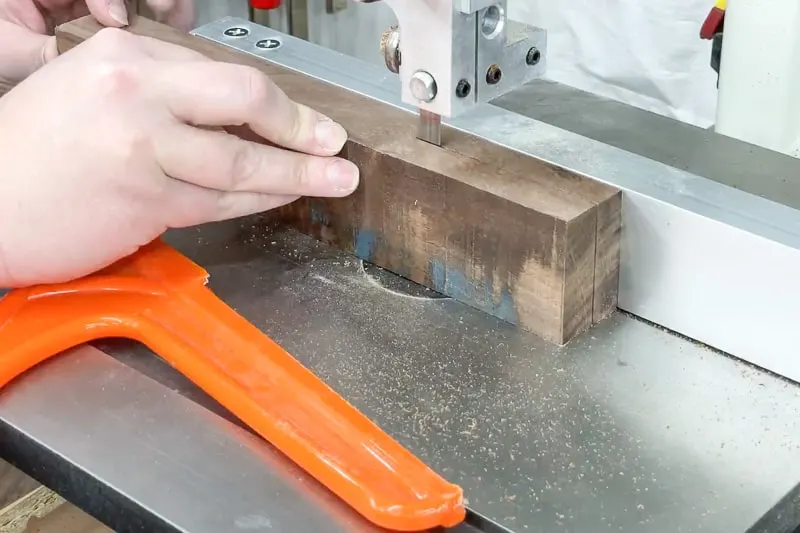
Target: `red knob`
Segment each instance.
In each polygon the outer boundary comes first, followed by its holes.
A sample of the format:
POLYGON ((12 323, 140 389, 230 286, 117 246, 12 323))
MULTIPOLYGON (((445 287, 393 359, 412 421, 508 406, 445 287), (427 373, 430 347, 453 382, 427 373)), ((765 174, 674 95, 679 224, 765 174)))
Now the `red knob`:
POLYGON ((250 6, 255 9, 264 10, 276 9, 281 7, 281 0, 250 0, 250 6))

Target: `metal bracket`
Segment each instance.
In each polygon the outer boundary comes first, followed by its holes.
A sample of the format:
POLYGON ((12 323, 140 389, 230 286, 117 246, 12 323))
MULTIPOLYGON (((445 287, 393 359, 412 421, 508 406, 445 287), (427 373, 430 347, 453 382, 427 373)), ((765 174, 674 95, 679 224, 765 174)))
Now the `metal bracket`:
MULTIPOLYGON (((446 117, 457 117, 516 89, 544 75, 546 68, 547 35, 545 30, 507 19, 507 0, 381 0, 391 8, 398 20, 397 26, 384 33, 381 43, 387 66, 400 77, 403 102, 435 115, 446 117), (428 90, 420 90, 419 76, 431 78, 435 84, 435 94, 431 98, 428 90)), ((355 0, 364 3, 373 3, 377 0, 355 0)))

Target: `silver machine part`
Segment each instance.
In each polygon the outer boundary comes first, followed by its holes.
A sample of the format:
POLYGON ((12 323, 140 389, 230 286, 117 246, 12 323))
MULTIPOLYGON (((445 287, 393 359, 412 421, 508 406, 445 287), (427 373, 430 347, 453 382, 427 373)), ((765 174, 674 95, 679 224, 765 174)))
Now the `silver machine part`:
POLYGON ((381 50, 384 56, 384 61, 388 69, 395 74, 399 73, 401 58, 401 53, 399 48, 400 38, 399 28, 395 27, 391 27, 383 33, 381 43, 381 50))
MULTIPOLYGON (((507 19, 506 0, 440 0, 432 1, 410 0, 355 0, 361 3, 373 4, 379 1, 388 5, 397 17, 398 26, 390 29, 381 44, 388 68, 400 75, 401 101, 420 109, 421 135, 432 134, 440 138, 440 121, 430 119, 434 115, 441 117, 455 117, 469 112, 478 106, 510 92, 543 75, 545 71, 546 34, 544 30, 507 19), (436 87, 434 93, 421 89, 421 77, 427 81, 423 85, 436 87)), ((441 144, 428 137, 420 137, 427 141, 441 144)))
POLYGON ((399 72, 402 102, 445 118, 452 118, 466 113, 543 75, 545 71, 546 31, 507 19, 506 1, 468 0, 355 0, 361 3, 384 3, 392 9, 398 21, 397 43, 402 59, 399 65, 399 72), (413 78, 422 71, 434 79, 438 89, 437 96, 429 101, 418 98, 412 89, 413 78), (457 93, 456 88, 462 80, 470 84, 470 90, 457 93))
POLYGON ((437 95, 437 85, 435 80, 431 74, 424 71, 418 71, 413 74, 409 83, 410 89, 415 99, 421 102, 431 102, 437 95))
POLYGON ((420 110, 419 115, 417 138, 438 146, 441 146, 442 141, 441 122, 441 118, 439 115, 422 110, 420 110))

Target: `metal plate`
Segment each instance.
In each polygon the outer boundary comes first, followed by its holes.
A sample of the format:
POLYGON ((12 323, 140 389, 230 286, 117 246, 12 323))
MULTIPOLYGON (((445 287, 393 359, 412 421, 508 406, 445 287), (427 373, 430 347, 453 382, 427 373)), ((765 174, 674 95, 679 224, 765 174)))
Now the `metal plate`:
MULTIPOLYGON (((170 234, 170 241, 210 270, 212 289, 253 323, 267 332, 335 389, 447 478, 464 486, 470 507, 518 533, 680 532, 743 533, 800 481, 800 392, 796 386, 626 316, 616 316, 562 350, 452 300, 424 297, 427 292, 398 279, 388 286, 352 258, 293 233, 274 233, 258 222, 245 220, 170 234)), ((0 452, 123 532, 160 530, 207 533, 233 530, 234 525, 272 524, 272 531, 362 531, 365 525, 258 439, 222 418, 230 415, 146 350, 122 341, 103 345, 117 360, 89 353, 68 356, 34 371, 0 394, 0 452)))

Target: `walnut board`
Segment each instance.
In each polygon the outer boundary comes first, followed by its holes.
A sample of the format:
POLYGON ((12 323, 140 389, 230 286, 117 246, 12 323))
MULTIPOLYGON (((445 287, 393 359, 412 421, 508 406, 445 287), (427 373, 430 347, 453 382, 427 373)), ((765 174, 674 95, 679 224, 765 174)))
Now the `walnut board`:
MULTIPOLYGON (((189 35, 141 17, 132 17, 129 31, 186 46, 215 60, 252 66, 264 72, 295 101, 308 105, 338 121, 348 130, 350 139, 341 154, 361 167, 362 184, 354 194, 344 199, 305 198, 261 218, 266 223, 286 223, 361 258, 519 326, 557 344, 563 344, 616 310, 619 269, 619 248, 621 225, 621 191, 477 137, 445 127, 442 148, 415 139, 417 116, 201 38, 189 35)), ((58 27, 56 33, 62 53, 94 35, 101 27, 88 16, 58 27)))

